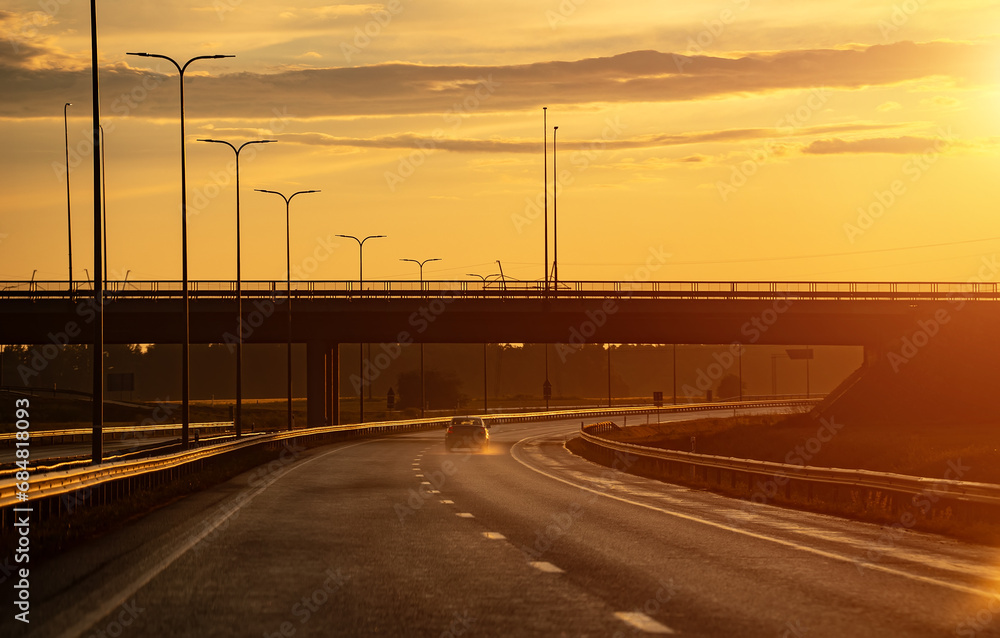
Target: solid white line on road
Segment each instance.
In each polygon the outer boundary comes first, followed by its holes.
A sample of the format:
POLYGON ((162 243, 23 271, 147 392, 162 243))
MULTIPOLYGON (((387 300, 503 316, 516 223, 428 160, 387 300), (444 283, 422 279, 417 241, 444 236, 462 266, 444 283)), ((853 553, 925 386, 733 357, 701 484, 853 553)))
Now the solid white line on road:
POLYGON ((443 499, 440 502, 443 504, 454 504, 453 500, 443 499))
POLYGON ((456 514, 458 517, 467 518, 474 518, 474 515, 470 513, 458 513, 456 514))
POLYGON ((523 439, 512 446, 510 452, 511 456, 528 469, 578 489, 615 500, 662 513, 674 517, 702 524, 748 537, 770 542, 837 561, 856 565, 860 569, 868 569, 921 582, 935 585, 961 592, 994 599, 997 593, 982 589, 963 585, 907 572, 882 565, 871 563, 862 564, 859 558, 818 549, 811 546, 734 527, 695 516, 689 515, 607 493, 607 492, 581 485, 554 475, 532 466, 515 454, 515 450, 519 450, 524 442, 548 437, 547 435, 523 439))
POLYGON ((550 562, 542 561, 533 561, 528 563, 533 567, 543 572, 550 573, 562 573, 565 571, 550 562))
POLYGON ((657 634, 675 634, 674 630, 660 623, 643 613, 637 612, 616 612, 614 616, 638 630, 646 633, 657 634))
POLYGON ((506 538, 503 534, 495 532, 483 532, 483 536, 488 539, 493 540, 506 540, 506 538))
POLYGON ((327 456, 379 440, 371 439, 331 450, 294 464, 244 495, 225 502, 220 509, 224 509, 224 514, 217 515, 218 510, 203 521, 200 531, 189 535, 164 557, 114 594, 107 597, 104 601, 77 618, 75 622, 62 635, 82 635, 103 618, 114 611, 122 602, 127 600, 159 574, 247 505, 279 479, 327 456))

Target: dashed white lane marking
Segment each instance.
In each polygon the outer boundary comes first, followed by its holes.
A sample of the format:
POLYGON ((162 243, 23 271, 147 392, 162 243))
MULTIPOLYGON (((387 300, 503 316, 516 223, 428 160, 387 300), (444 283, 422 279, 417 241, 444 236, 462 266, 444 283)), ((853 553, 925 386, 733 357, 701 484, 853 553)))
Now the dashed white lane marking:
POLYGON ((459 513, 455 514, 459 517, 466 518, 474 518, 474 515, 470 513, 466 513, 462 512, 464 513, 459 513))
POLYGON ((422 481, 421 484, 424 485, 429 485, 432 484, 428 481, 422 481))
POLYGON ((503 534, 495 532, 483 532, 483 536, 488 539, 493 540, 506 540, 506 538, 503 534))
POLYGON ((438 494, 441 492, 438 490, 428 490, 429 493, 434 494, 438 494))
POLYGON ((638 612, 616 612, 614 616, 638 630, 646 633, 657 634, 675 634, 675 631, 653 619, 645 614, 638 612))
POLYGON ((415 477, 420 478, 424 478, 424 475, 422 474, 416 474, 415 477))
POLYGON ((454 504, 453 500, 443 499, 440 502, 443 504, 454 504))
POLYGON ((533 567, 543 572, 550 573, 562 573, 565 571, 550 562, 542 561, 533 561, 528 563, 533 567))

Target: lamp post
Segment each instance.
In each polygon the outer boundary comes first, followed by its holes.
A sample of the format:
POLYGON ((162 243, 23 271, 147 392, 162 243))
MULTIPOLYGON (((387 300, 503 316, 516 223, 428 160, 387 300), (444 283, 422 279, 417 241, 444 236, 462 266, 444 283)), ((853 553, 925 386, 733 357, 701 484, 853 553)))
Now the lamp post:
POLYGON ((234 419, 237 439, 241 437, 242 433, 241 407, 242 401, 242 347, 243 343, 242 328, 241 262, 241 228, 240 205, 240 186, 239 165, 240 153, 247 145, 270 143, 276 142, 276 140, 256 140, 248 141, 237 147, 228 141, 212 139, 201 139, 197 141, 212 143, 223 144, 231 148, 235 152, 236 190, 236 279, 237 323, 236 372, 236 401, 234 419))
MULTIPOLYGON (((103 279, 106 273, 100 272, 94 282, 93 299, 95 315, 92 321, 93 327, 92 392, 92 463, 99 464, 103 461, 103 446, 104 346, 104 323, 103 319, 104 293, 103 279)), ((92 132, 95 143, 95 155, 102 145, 100 133, 100 94, 97 18, 96 0, 90 1, 91 59, 92 132)), ((94 264, 95 272, 102 268, 101 258, 102 248, 102 226, 103 194, 101 189, 103 168, 95 159, 94 166, 93 206, 94 212, 94 264)))
MULTIPOLYGON (((488 387, 487 364, 487 343, 483 342, 483 377, 484 399, 484 414, 488 414, 488 387)), ((474 273, 467 273, 467 276, 479 277, 482 280, 484 292, 485 291, 488 277, 498 276, 500 275, 492 275, 484 276, 474 273)))
MULTIPOLYGON (((424 418, 424 411, 426 403, 425 394, 424 359, 424 345, 422 341, 420 344, 420 378, 421 400, 421 417, 424 418)), ((413 259, 407 259, 403 258, 399 260, 418 264, 420 276, 420 291, 424 292, 423 271, 423 266, 427 263, 434 261, 440 261, 440 258, 432 258, 421 261, 413 259)))
POLYGON ((182 65, 168 56, 143 52, 127 52, 126 55, 164 59, 170 62, 177 68, 179 75, 181 162, 182 263, 183 327, 182 362, 182 432, 181 443, 182 449, 187 449, 189 444, 190 406, 190 368, 189 363, 190 341, 190 297, 188 287, 187 228, 186 169, 184 82, 184 73, 189 65, 196 60, 235 57, 234 55, 213 55, 197 56, 190 59, 182 65))
POLYGON ((71 209, 70 178, 68 128, 68 120, 67 109, 73 103, 64 103, 64 125, 65 147, 66 177, 67 207, 68 233, 68 255, 69 259, 68 276, 68 284, 71 297, 73 288, 72 263, 72 232, 71 209))
POLYGON ((287 398, 288 404, 287 408, 288 430, 293 430, 292 397, 292 320, 290 274, 290 202, 296 195, 321 192, 317 190, 298 191, 287 197, 278 191, 259 189, 254 189, 258 192, 269 193, 280 196, 286 202, 286 252, 287 296, 287 366, 286 370, 287 390, 287 398))
POLYGON ((554 181, 553 186, 553 255, 552 276, 555 290, 558 291, 558 245, 557 222, 557 191, 558 181, 557 158, 557 133, 559 126, 553 127, 553 177, 554 181))
POLYGON ((547 293, 549 287, 548 256, 548 248, 549 244, 548 237, 548 199, 547 186, 548 182, 547 163, 547 107, 543 107, 543 185, 544 209, 544 289, 547 293))
MULTIPOLYGON (((359 423, 364 423, 364 351, 363 344, 359 344, 359 377, 360 381, 359 392, 359 423)), ((384 238, 386 235, 381 235, 367 236, 362 239, 351 235, 338 234, 337 237, 354 239, 359 245, 359 296, 363 288, 363 249, 364 243, 370 239, 379 238, 384 238)))
POLYGON ((104 203, 102 210, 103 256, 103 280, 105 288, 108 280, 107 251, 107 232, 106 203, 107 199, 106 194, 106 172, 105 155, 106 141, 103 126, 99 124, 99 134, 101 139, 100 146, 101 178, 101 185, 102 199, 104 203))

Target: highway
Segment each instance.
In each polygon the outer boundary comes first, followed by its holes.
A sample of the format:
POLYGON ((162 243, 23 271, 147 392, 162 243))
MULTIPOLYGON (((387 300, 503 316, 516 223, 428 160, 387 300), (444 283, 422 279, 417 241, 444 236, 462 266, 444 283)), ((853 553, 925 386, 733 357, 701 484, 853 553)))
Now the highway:
POLYGON ((1000 549, 826 516, 749 503, 613 471, 571 455, 562 445, 580 427, 578 421, 494 426, 489 454, 446 453, 441 432, 427 432, 286 452, 282 459, 162 508, 110 534, 89 541, 32 570, 32 636, 623 636, 1000 636, 1000 549))

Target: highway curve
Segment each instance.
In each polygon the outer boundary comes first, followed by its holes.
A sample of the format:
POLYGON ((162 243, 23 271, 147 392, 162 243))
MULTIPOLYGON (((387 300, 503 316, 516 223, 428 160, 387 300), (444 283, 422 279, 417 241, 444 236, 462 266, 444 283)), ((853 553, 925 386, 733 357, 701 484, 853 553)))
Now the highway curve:
POLYGON ((282 460, 172 504, 51 560, 33 573, 32 636, 110 636, 636 636, 658 634, 693 636, 1000 636, 1000 549, 736 500, 612 471, 571 455, 562 445, 579 427, 579 421, 494 426, 490 454, 445 453, 442 432, 419 433, 288 452, 282 460))

